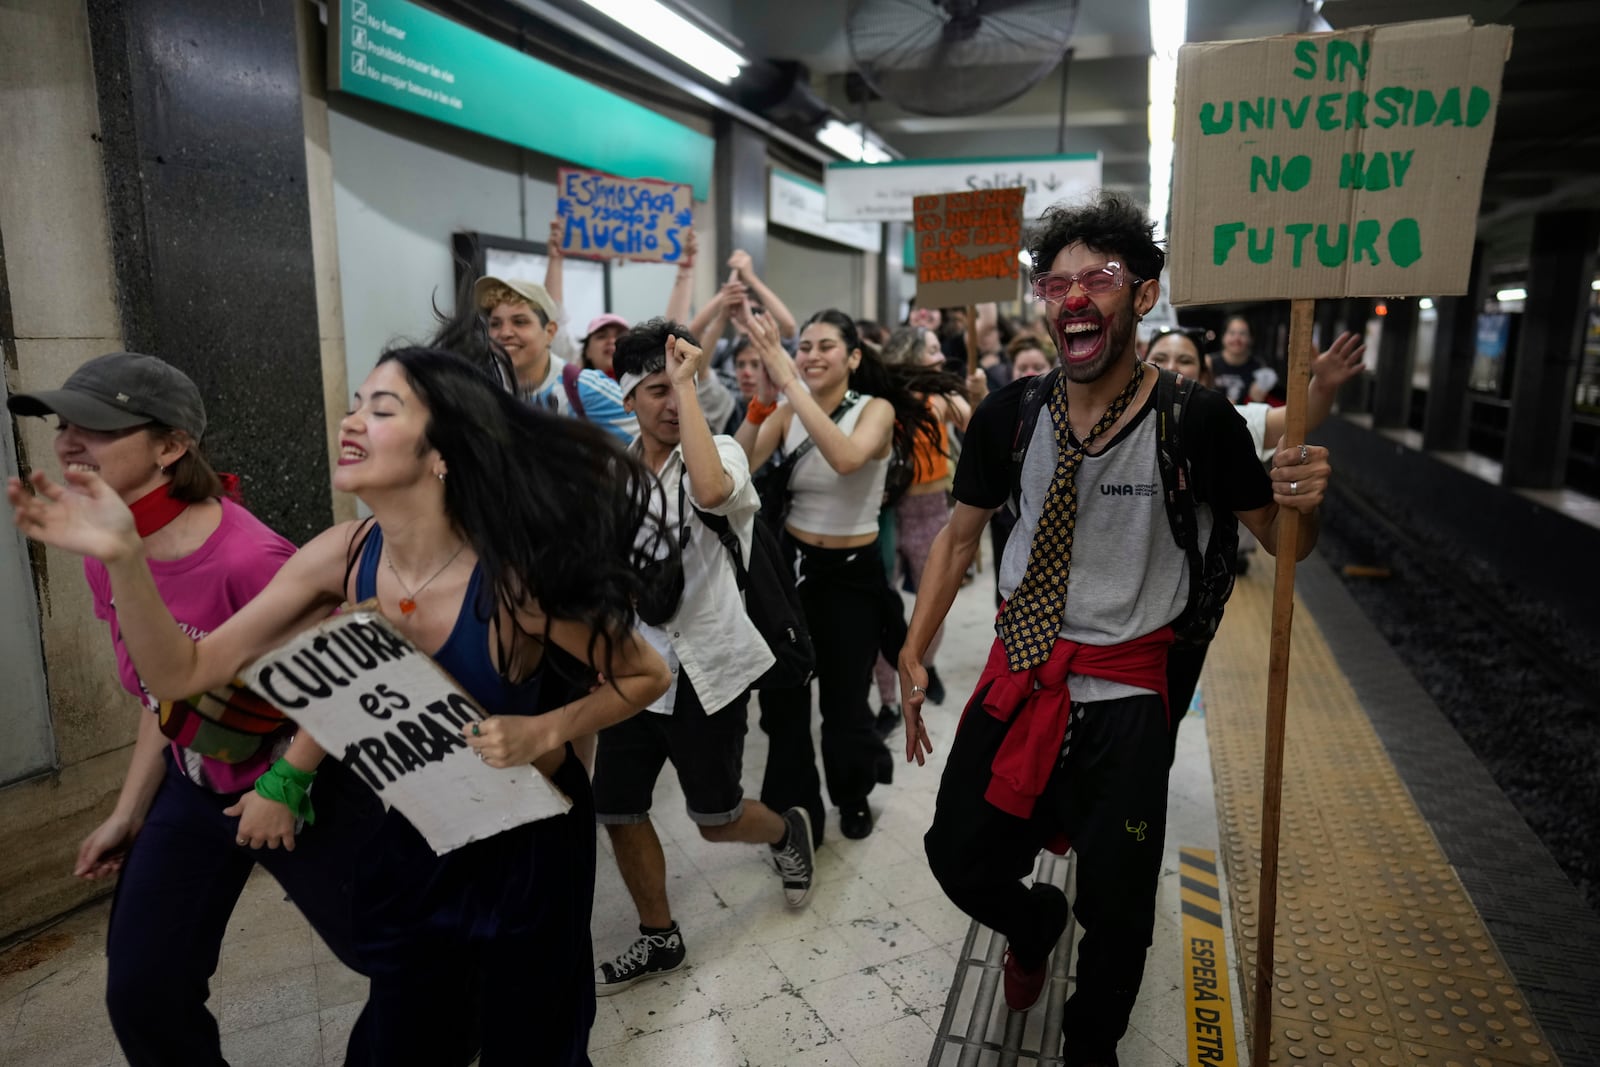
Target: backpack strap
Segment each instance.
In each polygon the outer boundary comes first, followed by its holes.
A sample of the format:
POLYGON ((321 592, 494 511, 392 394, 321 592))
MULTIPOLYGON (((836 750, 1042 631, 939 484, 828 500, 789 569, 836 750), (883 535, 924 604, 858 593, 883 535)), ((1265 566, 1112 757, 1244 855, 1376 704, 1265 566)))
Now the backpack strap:
POLYGON ((561 376, 562 385, 571 407, 578 418, 586 418, 586 412, 580 396, 579 384, 582 368, 577 364, 568 362, 563 366, 561 376))
POLYGON ((1061 370, 1059 365, 1045 374, 1032 377, 1025 389, 1019 407, 1019 415, 1011 449, 1011 489, 1008 504, 1014 514, 1020 515, 1021 476, 1025 457, 1032 440, 1039 417, 1059 379, 1061 370))
POLYGON ((1156 389, 1157 457, 1163 483, 1165 504, 1175 543, 1188 554, 1191 566, 1198 574, 1199 542, 1192 474, 1183 443, 1183 417, 1194 390, 1194 381, 1160 368, 1156 389))
POLYGON ((734 566, 737 586, 742 593, 746 588, 748 573, 739 542, 726 516, 707 512, 694 505, 691 499, 690 504, 703 524, 714 533, 731 556, 734 566))
MULTIPOLYGON (((780 465, 792 470, 804 456, 816 447, 815 438, 808 433, 793 452, 787 454, 781 461, 780 465)), ((861 399, 860 394, 850 389, 829 417, 837 424, 861 399)))

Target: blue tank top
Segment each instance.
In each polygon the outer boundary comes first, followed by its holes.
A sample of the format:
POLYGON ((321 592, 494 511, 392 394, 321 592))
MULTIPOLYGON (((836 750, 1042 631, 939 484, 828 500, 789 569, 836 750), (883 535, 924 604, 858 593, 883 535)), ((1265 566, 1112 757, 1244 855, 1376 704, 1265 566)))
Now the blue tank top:
MULTIPOLYGON (((474 567, 458 617, 446 642, 430 657, 443 669, 490 715, 536 715, 543 670, 539 668, 529 679, 514 684, 505 680, 494 666, 489 651, 489 616, 496 606, 484 587, 481 563, 474 567)), ((375 598, 377 572, 383 541, 382 529, 374 523, 362 548, 355 583, 357 601, 375 598)))

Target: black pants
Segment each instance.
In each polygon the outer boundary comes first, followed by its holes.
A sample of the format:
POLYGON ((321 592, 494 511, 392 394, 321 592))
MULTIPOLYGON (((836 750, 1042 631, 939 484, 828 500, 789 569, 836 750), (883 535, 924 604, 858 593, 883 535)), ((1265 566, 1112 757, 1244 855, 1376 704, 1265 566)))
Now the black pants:
POLYGON ((1031 818, 1023 819, 1002 812, 984 800, 994 756, 1009 727, 978 707, 979 691, 952 742, 925 845, 931 869, 950 899, 965 912, 1005 936, 1023 958, 1041 959, 1050 950, 1050 915, 1045 901, 1021 884, 1047 840, 1064 831, 1077 855, 1077 896, 1072 909, 1084 931, 1078 952, 1076 990, 1065 1006, 1066 1063, 1113 1057, 1135 1003, 1153 933, 1155 898, 1163 850, 1170 746, 1167 723, 1160 698, 1150 695, 1073 706, 1069 738, 1031 818))
POLYGON ((217 1022, 206 1005, 230 915, 257 862, 270 872, 342 962, 361 970, 351 934, 352 883, 356 873, 354 858, 382 816, 381 804, 367 787, 335 760, 325 760, 312 793, 318 820, 296 837, 294 850, 250 849, 236 845, 238 818, 222 814, 240 794, 216 794, 189 781, 168 752, 165 777, 119 878, 106 941, 108 965, 106 1002, 113 1030, 129 1062, 137 1067, 182 1064, 209 1067, 223 1063, 217 1022))
POLYGON ((759 725, 770 741, 760 794, 761 803, 774 811, 783 812, 792 806, 806 809, 811 819, 815 844, 821 844, 825 819, 825 812, 811 731, 811 691, 809 687, 761 690, 758 694, 759 725))
POLYGON ((798 543, 797 586, 816 652, 816 682, 821 719, 822 761, 829 797, 841 810, 863 806, 876 781, 876 766, 887 754, 887 747, 874 731, 874 714, 868 696, 879 648, 885 584, 881 556, 876 542, 852 549, 823 549, 798 543))

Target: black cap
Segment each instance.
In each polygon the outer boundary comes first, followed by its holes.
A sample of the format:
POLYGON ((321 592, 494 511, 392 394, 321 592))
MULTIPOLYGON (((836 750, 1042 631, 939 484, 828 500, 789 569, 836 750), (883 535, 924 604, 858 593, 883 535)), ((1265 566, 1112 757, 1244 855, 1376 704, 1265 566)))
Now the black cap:
POLYGON ((34 416, 57 415, 66 422, 94 431, 122 430, 154 422, 186 432, 198 442, 203 436, 207 420, 199 390, 188 376, 157 357, 121 352, 96 357, 79 367, 59 389, 14 395, 7 400, 7 406, 14 414, 34 416))

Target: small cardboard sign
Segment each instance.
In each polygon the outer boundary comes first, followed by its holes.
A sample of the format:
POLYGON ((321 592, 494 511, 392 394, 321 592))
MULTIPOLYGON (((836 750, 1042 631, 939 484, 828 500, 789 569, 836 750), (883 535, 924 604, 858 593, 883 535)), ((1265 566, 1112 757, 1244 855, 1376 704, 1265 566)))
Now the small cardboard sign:
POLYGON ((377 612, 359 609, 333 617, 258 660, 242 673, 247 685, 310 733, 317 743, 361 776, 387 804, 400 809, 438 855, 526 823, 567 812, 571 802, 531 765, 495 770, 477 759, 461 731, 486 715, 459 685, 377 612))
POLYGON ((557 214, 562 226, 561 250, 570 255, 600 259, 624 259, 672 263, 680 261, 687 247, 688 235, 693 225, 692 186, 649 179, 625 179, 590 170, 559 168, 557 214))
POLYGON ((1027 190, 1019 187, 914 197, 913 201, 918 281, 915 303, 920 307, 951 307, 1016 298, 1022 231, 1022 210, 1027 190))
POLYGON ((1479 202, 1511 38, 1509 26, 1475 27, 1466 17, 1345 30, 1335 33, 1184 45, 1179 54, 1171 242, 1171 302, 1177 306, 1236 300, 1459 294, 1466 291, 1479 202))

